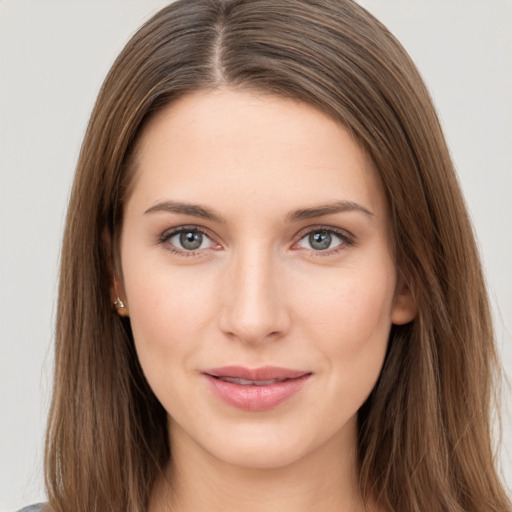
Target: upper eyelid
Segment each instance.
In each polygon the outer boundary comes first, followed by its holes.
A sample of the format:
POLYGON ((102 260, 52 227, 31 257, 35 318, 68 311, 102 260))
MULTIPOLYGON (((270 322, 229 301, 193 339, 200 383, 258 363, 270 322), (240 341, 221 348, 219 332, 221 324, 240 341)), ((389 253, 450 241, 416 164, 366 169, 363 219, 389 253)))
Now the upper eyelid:
POLYGON ((179 226, 172 228, 167 229, 159 236, 160 240, 166 240, 177 234, 181 233, 185 231, 195 231, 199 232, 204 235, 213 240, 214 238, 207 229, 196 225, 182 225, 184 226, 179 226))
POLYGON ((348 230, 331 226, 323 225, 317 225, 315 226, 310 226, 299 231, 299 232, 294 236, 300 240, 310 233, 317 231, 325 231, 333 233, 342 237, 348 238, 352 240, 356 237, 348 230))

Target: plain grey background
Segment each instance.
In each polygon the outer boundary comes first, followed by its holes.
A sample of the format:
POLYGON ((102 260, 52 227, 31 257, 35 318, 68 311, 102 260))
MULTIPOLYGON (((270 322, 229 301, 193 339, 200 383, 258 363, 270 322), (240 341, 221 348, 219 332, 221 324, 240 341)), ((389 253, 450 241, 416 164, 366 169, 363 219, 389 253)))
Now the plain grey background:
MULTIPOLYGON (((152 0, 0 0, 0 512, 7 512, 44 498, 42 463, 44 427, 51 386, 52 364, 52 335, 60 241, 68 194, 81 141, 99 86, 118 52, 138 26, 167 2, 152 0)), ((512 2, 509 0, 360 0, 364 5, 393 31, 415 60, 434 97, 466 197, 481 249, 490 290, 500 350, 508 379, 512 381, 512 2)), ((512 482, 512 424, 509 405, 504 411, 503 439, 500 456, 503 474, 510 490, 512 482)), ((510 387, 505 387, 504 396, 511 397, 510 387)))

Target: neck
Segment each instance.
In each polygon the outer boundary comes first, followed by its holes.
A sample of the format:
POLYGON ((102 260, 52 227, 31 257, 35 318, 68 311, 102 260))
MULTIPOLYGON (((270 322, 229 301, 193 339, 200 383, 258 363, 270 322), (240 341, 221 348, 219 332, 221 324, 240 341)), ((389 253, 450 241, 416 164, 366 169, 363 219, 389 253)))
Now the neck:
POLYGON ((366 510, 361 497, 357 480, 355 440, 356 434, 354 424, 349 436, 332 438, 323 446, 304 457, 282 467, 260 468, 235 466, 215 458, 187 436, 174 424, 171 439, 172 462, 169 466, 167 475, 156 483, 148 512, 227 512, 243 510, 247 512, 332 512, 348 511, 353 512, 366 510))

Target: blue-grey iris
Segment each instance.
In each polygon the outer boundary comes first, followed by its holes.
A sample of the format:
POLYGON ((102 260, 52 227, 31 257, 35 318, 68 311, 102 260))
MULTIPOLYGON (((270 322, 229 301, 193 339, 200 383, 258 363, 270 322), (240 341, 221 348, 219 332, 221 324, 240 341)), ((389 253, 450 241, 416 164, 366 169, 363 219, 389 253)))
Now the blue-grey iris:
POLYGON ((201 245, 203 241, 203 234, 199 232, 195 231, 185 231, 180 234, 180 238, 179 238, 181 246, 185 249, 190 250, 194 250, 198 249, 201 245))
POLYGON ((316 250, 327 250, 330 246, 332 241, 332 237, 330 233, 326 231, 317 231, 309 234, 309 242, 312 248, 316 250))

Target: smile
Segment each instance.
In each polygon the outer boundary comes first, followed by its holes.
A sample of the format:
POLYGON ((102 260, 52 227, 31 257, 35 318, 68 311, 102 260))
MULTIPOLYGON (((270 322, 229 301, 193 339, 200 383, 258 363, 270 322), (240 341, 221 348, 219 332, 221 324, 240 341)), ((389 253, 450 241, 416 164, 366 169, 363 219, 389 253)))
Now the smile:
POLYGON ((242 367, 223 367, 202 372, 215 395, 228 405, 247 411, 262 411, 273 408, 286 401, 300 391, 312 373, 303 371, 276 367, 267 367, 256 369, 250 369, 242 367))

